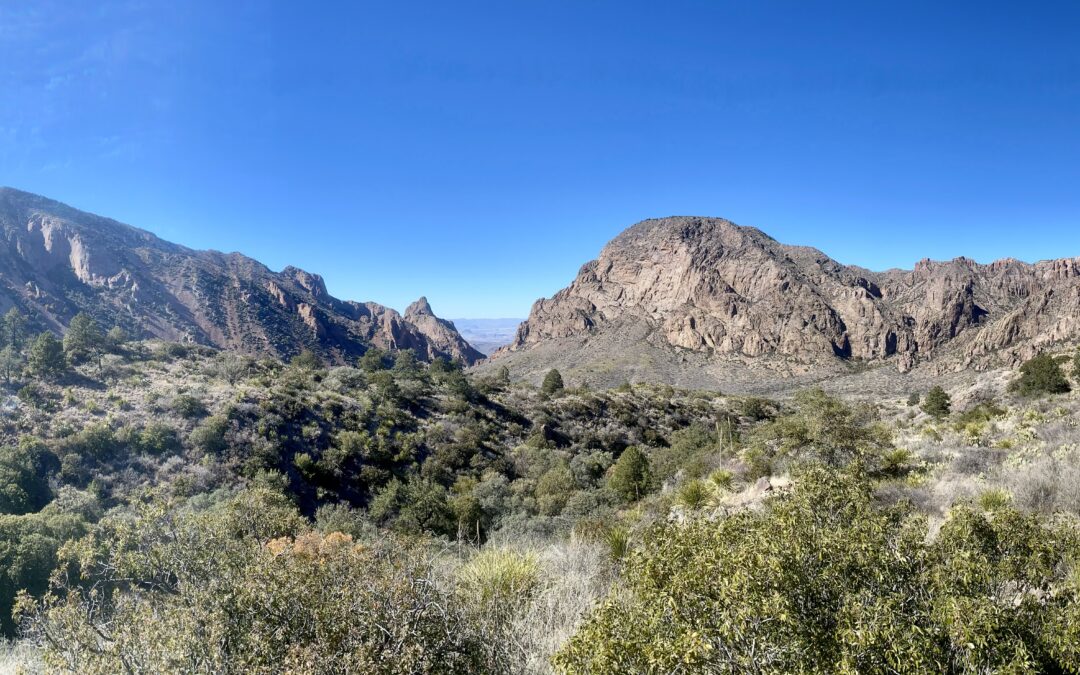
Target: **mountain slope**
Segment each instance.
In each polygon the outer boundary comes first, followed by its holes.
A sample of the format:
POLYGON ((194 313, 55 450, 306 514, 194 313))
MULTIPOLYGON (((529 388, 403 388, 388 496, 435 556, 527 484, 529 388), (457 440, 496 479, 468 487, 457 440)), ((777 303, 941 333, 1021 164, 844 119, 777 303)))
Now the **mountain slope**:
POLYGON ((482 357, 448 323, 436 319, 423 300, 427 312, 405 317, 377 303, 342 301, 330 296, 320 276, 290 266, 278 273, 241 254, 197 251, 161 240, 153 234, 31 194, 7 188, 0 189, 0 310, 16 304, 45 326, 59 332, 79 310, 90 313, 106 326, 121 325, 134 335, 195 342, 248 353, 289 356, 307 347, 337 362, 362 353, 372 346, 397 349, 413 348, 421 358, 457 358, 471 364, 482 357))
MULTIPOLYGON (((537 301, 511 344, 494 355, 496 361, 512 366, 516 363, 533 376, 543 365, 523 355, 540 351, 551 365, 605 372, 612 376, 647 371, 650 377, 687 383, 687 378, 673 371, 715 369, 720 365, 770 369, 783 376, 844 371, 854 365, 889 364, 902 373, 921 366, 939 371, 1011 365, 1043 348, 1080 336, 1080 258, 1028 263, 1007 259, 984 266, 962 257, 948 262, 920 261, 912 271, 875 272, 838 263, 815 249, 780 244, 760 231, 721 219, 677 217, 644 221, 623 232, 604 248, 598 259, 585 264, 572 284, 551 298, 537 301)), ((730 367, 710 379, 721 385, 730 367)))

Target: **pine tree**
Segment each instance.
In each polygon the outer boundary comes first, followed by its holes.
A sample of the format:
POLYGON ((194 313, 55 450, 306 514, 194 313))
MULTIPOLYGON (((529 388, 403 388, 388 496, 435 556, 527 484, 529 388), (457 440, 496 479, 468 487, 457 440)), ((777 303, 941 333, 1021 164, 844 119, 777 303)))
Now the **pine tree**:
POLYGON ((4 316, 2 321, 3 335, 3 340, 6 344, 11 346, 16 350, 21 350, 25 336, 26 322, 26 317, 13 305, 4 316))
POLYGON ((100 328, 95 320, 85 313, 79 313, 71 321, 65 334, 63 344, 64 352, 72 364, 78 364, 93 358, 99 358, 103 349, 105 340, 100 328))
POLYGON ((647 457, 636 447, 632 446, 624 450, 612 469, 608 481, 608 487, 625 500, 630 501, 639 499, 648 492, 651 481, 651 473, 647 457))
POLYGON ((323 362, 313 351, 305 348, 298 354, 293 357, 290 361, 291 365, 300 369, 307 370, 318 370, 324 366, 323 362))
POLYGON ((23 357, 10 343, 0 351, 0 375, 2 375, 5 382, 10 382, 13 377, 18 374, 23 365, 23 357))
POLYGON ((924 412, 937 419, 943 418, 949 414, 951 409, 951 398, 947 392, 940 386, 934 386, 927 394, 921 407, 924 412))
POLYGON ((49 332, 45 332, 38 335, 30 345, 27 361, 30 372, 39 377, 48 379, 62 374, 68 368, 62 342, 49 332))
POLYGON ((1047 354, 1040 354, 1021 365, 1019 378, 1011 383, 1009 388, 1023 396, 1064 393, 1070 391, 1070 386, 1058 362, 1051 356, 1047 354))
POLYGON ((564 390, 564 383, 561 375, 557 369, 551 369, 546 375, 543 381, 541 391, 546 396, 551 396, 564 390))

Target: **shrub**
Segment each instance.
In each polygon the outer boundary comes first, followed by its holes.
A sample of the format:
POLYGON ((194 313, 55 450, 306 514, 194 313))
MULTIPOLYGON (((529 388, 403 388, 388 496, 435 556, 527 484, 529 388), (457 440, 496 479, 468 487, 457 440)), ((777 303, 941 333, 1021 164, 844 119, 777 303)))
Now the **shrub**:
POLYGON ((317 370, 322 368, 324 364, 317 354, 309 349, 304 349, 290 359, 290 365, 301 370, 317 370))
POLYGON ((746 397, 739 402, 739 410, 741 415, 755 421, 767 420, 775 415, 777 407, 776 403, 768 399, 760 397, 746 397))
POLYGON ((1033 396, 1063 393, 1070 391, 1070 386, 1058 362, 1048 354, 1041 354, 1020 365, 1020 376, 1010 384, 1009 389, 1023 396, 1033 396))
POLYGON ((798 392, 794 398, 794 411, 780 416, 756 428, 752 436, 752 447, 766 456, 752 459, 751 464, 772 458, 816 459, 833 466, 843 466, 855 460, 871 460, 891 446, 888 432, 877 423, 873 411, 866 407, 851 406, 819 389, 798 392))
POLYGON ((137 507, 133 513, 108 517, 88 536, 66 547, 59 557, 63 572, 54 577, 54 593, 38 603, 26 598, 19 603, 30 640, 37 645, 50 669, 94 675, 121 672, 186 672, 194 669, 207 672, 374 672, 390 674, 475 671, 480 667, 481 638, 467 621, 460 600, 437 583, 424 546, 389 535, 357 545, 348 534, 311 532, 287 500, 268 491, 249 491, 207 510, 191 512, 157 499, 137 507))
POLYGON ((55 468, 56 458, 43 447, 32 445, 15 447, 7 446, 0 447, 0 514, 24 514, 39 511, 48 503, 52 495, 48 480, 48 468, 55 468))
POLYGON ((977 503, 983 510, 991 512, 1003 509, 1009 505, 1011 501, 1011 496, 1007 491, 997 488, 991 488, 980 493, 977 499, 977 503))
POLYGON ((928 539, 926 522, 905 506, 882 507, 873 503, 869 481, 859 474, 814 467, 797 478, 794 489, 768 501, 761 512, 743 511, 717 522, 701 519, 655 526, 624 562, 628 593, 615 593, 593 614, 554 660, 557 668, 568 673, 613 672, 897 672, 999 672, 1004 671, 1075 672, 1080 666, 1080 589, 1069 579, 1071 560, 1080 553, 1080 538, 1074 526, 1044 522, 1006 507, 990 515, 956 506, 935 540, 928 539))
POLYGON ((194 396, 187 394, 181 394, 174 399, 172 405, 173 410, 181 417, 185 419, 191 419, 201 417, 207 414, 207 409, 204 403, 199 399, 194 396))
POLYGON ((140 430, 137 436, 137 446, 140 451, 154 455, 161 455, 178 451, 180 447, 180 442, 176 429, 164 423, 151 423, 140 430))
POLYGON ((470 603, 491 610, 498 611, 498 607, 526 600, 538 582, 538 567, 535 555, 506 548, 488 548, 481 551, 460 569, 457 574, 458 591, 464 595, 470 603))
POLYGON ((206 453, 215 454, 223 453, 227 448, 227 433, 229 429, 229 419, 218 414, 204 419, 189 435, 189 440, 193 446, 206 453))
POLYGON ((705 506, 711 497, 711 492, 708 486, 704 481, 697 479, 693 479, 681 486, 676 497, 676 501, 688 509, 693 510, 699 509, 705 506))
POLYGON ((628 553, 630 549, 630 542, 629 531, 624 527, 617 526, 609 528, 605 533, 604 538, 610 556, 612 560, 617 561, 622 560, 628 553))

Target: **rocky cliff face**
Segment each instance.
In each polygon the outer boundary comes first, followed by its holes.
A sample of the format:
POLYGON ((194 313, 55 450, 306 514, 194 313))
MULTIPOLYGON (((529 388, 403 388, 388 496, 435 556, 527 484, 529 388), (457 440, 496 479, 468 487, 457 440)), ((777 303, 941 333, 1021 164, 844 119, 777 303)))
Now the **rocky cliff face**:
POLYGON ((60 332, 79 310, 92 314, 105 326, 120 325, 134 335, 198 343, 255 354, 288 356, 308 347, 337 362, 364 353, 371 345, 389 349, 414 349, 420 358, 444 357, 473 363, 482 357, 449 324, 434 317, 425 299, 413 305, 407 317, 374 302, 362 303, 338 300, 329 294, 321 277, 290 266, 278 273, 241 254, 193 250, 161 240, 150 233, 77 210, 51 200, 4 187, 0 190, 0 312, 15 304, 46 327, 60 332))
POLYGON ((603 354, 602 344, 628 325, 646 325, 651 347, 714 356, 730 356, 750 362, 759 357, 776 357, 809 370, 842 362, 892 363, 902 372, 924 362, 940 370, 1013 364, 1053 344, 1080 338, 1080 257, 1029 264, 1010 259, 983 266, 963 257, 947 262, 920 261, 912 271, 877 272, 840 264, 815 249, 782 245, 758 230, 720 219, 678 217, 645 221, 626 230, 605 247, 597 260, 585 264, 572 284, 551 298, 537 301, 512 344, 495 354, 498 360, 558 340, 590 345, 591 354, 603 354))

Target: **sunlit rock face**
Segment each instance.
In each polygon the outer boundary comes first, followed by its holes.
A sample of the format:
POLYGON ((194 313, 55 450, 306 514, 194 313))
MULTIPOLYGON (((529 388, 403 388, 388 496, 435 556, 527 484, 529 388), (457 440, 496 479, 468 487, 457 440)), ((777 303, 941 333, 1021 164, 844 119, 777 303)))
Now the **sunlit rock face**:
POLYGON ((377 303, 345 302, 330 296, 321 277, 290 266, 278 273, 241 254, 193 250, 161 240, 150 233, 28 193, 0 187, 0 311, 18 305, 41 327, 61 331, 77 312, 89 312, 105 326, 120 325, 132 335, 198 343, 254 354, 289 356, 309 347, 335 362, 343 362, 375 346, 386 349, 414 349, 422 360, 441 357, 473 363, 482 357, 448 323, 435 318, 428 306, 415 322, 377 303))
POLYGON ((552 297, 537 301, 513 341, 496 358, 556 339, 587 335, 595 346, 609 327, 642 321, 669 346, 704 353, 744 357, 777 356, 807 367, 838 360, 893 363, 902 372, 920 362, 935 363, 943 369, 1014 364, 1048 346, 1080 336, 1080 259, 1064 259, 1030 264, 1008 259, 983 266, 963 257, 948 262, 920 261, 913 270, 872 271, 838 263, 816 249, 783 245, 756 229, 713 218, 677 217, 644 221, 623 232, 604 248, 597 260, 585 264, 572 284, 552 297))

